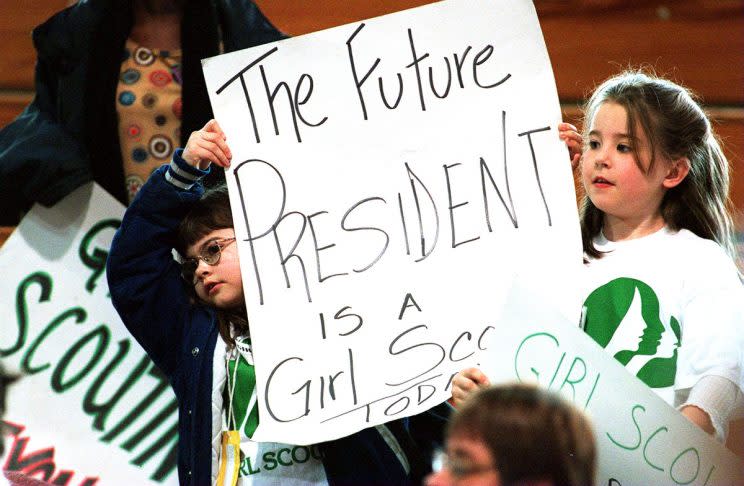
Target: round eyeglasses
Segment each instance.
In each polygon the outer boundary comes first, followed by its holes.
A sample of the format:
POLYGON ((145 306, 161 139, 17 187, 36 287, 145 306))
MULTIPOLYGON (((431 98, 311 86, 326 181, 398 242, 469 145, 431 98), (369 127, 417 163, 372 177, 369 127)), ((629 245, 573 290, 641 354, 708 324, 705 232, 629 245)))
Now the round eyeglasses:
POLYGON ((211 266, 217 265, 220 261, 222 250, 237 239, 234 237, 232 238, 224 238, 211 240, 205 243, 199 251, 197 257, 184 259, 181 264, 181 277, 187 282, 194 286, 197 282, 196 271, 200 260, 211 266))

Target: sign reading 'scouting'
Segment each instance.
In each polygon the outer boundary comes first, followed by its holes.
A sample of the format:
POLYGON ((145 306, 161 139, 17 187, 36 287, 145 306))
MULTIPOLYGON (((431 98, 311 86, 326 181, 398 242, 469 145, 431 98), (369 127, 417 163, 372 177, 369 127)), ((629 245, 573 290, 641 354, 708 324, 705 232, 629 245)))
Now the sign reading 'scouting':
POLYGON ((234 155, 228 176, 257 372, 260 423, 254 439, 303 444, 332 439, 369 426, 423 411, 447 399, 452 374, 477 362, 512 277, 525 266, 558 261, 580 264, 581 254, 574 191, 567 154, 556 130, 561 117, 551 68, 532 1, 461 0, 443 2, 205 60, 203 65, 213 109, 234 155))
POLYGON ((35 204, 0 250, 0 267, 3 277, 0 287, 0 357, 6 369, 22 377, 8 389, 7 408, 4 415, 6 438, 2 468, 27 474, 54 484, 94 485, 99 484, 175 484, 177 480, 177 402, 166 378, 129 334, 112 305, 105 276, 105 265, 110 245, 125 208, 97 185, 89 184, 78 189, 51 208, 35 204))

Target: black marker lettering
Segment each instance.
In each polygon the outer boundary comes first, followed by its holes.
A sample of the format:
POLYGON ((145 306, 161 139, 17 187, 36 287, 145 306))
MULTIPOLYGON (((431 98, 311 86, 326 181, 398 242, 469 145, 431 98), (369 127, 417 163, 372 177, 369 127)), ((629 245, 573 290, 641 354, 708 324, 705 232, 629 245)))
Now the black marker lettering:
POLYGON ((450 217, 451 233, 451 244, 453 249, 460 245, 479 240, 481 236, 474 237, 467 240, 456 242, 456 235, 454 215, 454 210, 468 204, 468 201, 463 202, 456 204, 453 203, 451 182, 450 175, 450 169, 462 164, 459 163, 448 165, 443 166, 445 174, 448 197, 448 208, 450 217))
POLYGON ((473 62, 473 78, 476 85, 486 89, 496 87, 502 84, 512 76, 508 74, 501 79, 489 85, 484 85, 479 82, 478 75, 478 67, 486 62, 492 54, 494 49, 492 45, 488 45, 479 52, 476 55, 473 62))
POLYGON ((295 253, 304 233, 306 225, 306 219, 304 214, 292 211, 288 213, 280 218, 278 222, 274 226, 273 232, 277 250, 287 286, 287 288, 291 288, 289 276, 285 265, 293 258, 299 263, 308 300, 308 302, 312 302, 306 268, 303 260, 301 256, 295 253), (302 226, 289 252, 285 254, 282 249, 278 234, 278 226, 291 216, 301 216, 302 226))
MULTIPOLYGON (((251 251, 251 256, 258 288, 260 305, 264 305, 264 299, 262 285, 255 248, 254 242, 275 230, 278 223, 282 219, 286 203, 286 188, 284 180, 280 172, 272 165, 265 161, 256 159, 252 159, 243 162, 236 166, 233 173, 236 181, 245 225, 247 233, 247 238, 251 251), (241 176, 243 172, 252 167, 251 164, 264 164, 274 171, 281 185, 281 207, 277 216, 273 223, 264 231, 259 234, 254 235, 246 208, 246 204, 241 176)), ((248 180, 251 180, 249 175, 248 180)))
POLYGON ((533 167, 535 172, 535 176, 541 196, 543 201, 547 216, 548 220, 548 225, 552 227, 552 221, 550 213, 548 206, 541 183, 533 144, 531 135, 534 133, 537 133, 550 130, 550 127, 544 127, 542 128, 536 129, 528 131, 518 134, 518 136, 522 136, 527 135, 527 137, 531 153, 533 163, 533 167))
POLYGON ((430 87, 433 94, 438 98, 443 99, 447 97, 450 91, 451 86, 452 82, 452 71, 449 59, 447 57, 443 57, 447 70, 447 80, 446 87, 443 94, 439 94, 436 89, 434 84, 434 80, 433 69, 430 65, 429 70, 429 75, 430 87))
POLYGON ((439 228, 439 218, 434 199, 430 192, 420 179, 411 169, 407 162, 405 165, 409 178, 417 212, 418 217, 421 246, 421 257, 415 261, 419 262, 425 259, 432 253, 436 246, 438 240, 439 228), (431 245, 431 249, 426 247, 426 240, 423 222, 422 206, 419 199, 415 181, 421 186, 426 194, 431 205, 435 220, 435 231, 434 240, 431 245))
POLYGON ((417 81, 418 90, 419 94, 420 104, 422 111, 426 111, 426 107, 425 103, 419 64, 422 60, 426 59, 430 55, 427 53, 421 56, 417 56, 412 33, 412 31, 409 27, 408 31, 408 35, 410 47, 413 59, 412 63, 406 66, 406 68, 414 67, 417 81))
POLYGON ((485 176, 487 175, 501 202, 504 208, 508 214, 513 224, 514 228, 518 228, 517 216, 514 207, 510 189, 508 173, 508 167, 506 155, 506 133, 505 128, 506 112, 502 110, 502 129, 503 151, 503 158, 504 172, 507 195, 509 202, 508 207, 497 185, 492 176, 484 159, 481 157, 480 161, 481 171, 481 181, 485 213, 486 220, 489 232, 493 231, 491 224, 488 199, 486 188, 485 176))
POLYGON ((414 306, 419 312, 423 311, 421 309, 413 297, 411 293, 407 293, 400 311, 398 320, 402 320, 404 314, 407 308, 414 306))
POLYGON ((336 244, 332 243, 322 247, 318 247, 318 241, 315 226, 313 223, 313 218, 323 214, 328 214, 328 211, 320 211, 306 217, 309 225, 314 245, 316 260, 316 266, 318 282, 321 283, 329 279, 334 277, 348 275, 348 272, 341 272, 324 276, 322 274, 321 269, 320 252, 323 251, 328 250, 336 246, 336 244))
POLYGON ((361 88, 380 62, 380 58, 377 58, 364 76, 360 80, 357 74, 356 65, 354 59, 353 50, 351 44, 353 40, 361 31, 366 26, 363 22, 346 41, 348 56, 352 74, 362 110, 364 120, 368 120, 367 110, 363 94, 361 88))
POLYGON ((402 98, 404 86, 402 76, 400 73, 397 73, 398 85, 398 94, 396 100, 392 105, 388 103, 385 93, 383 84, 384 84, 382 77, 378 77, 378 82, 381 98, 385 106, 389 109, 395 109, 399 104, 402 98))
POLYGON ((360 273, 369 269, 379 261, 386 251, 389 244, 390 238, 387 232, 379 228, 366 226, 351 227, 347 225, 347 220, 353 211, 369 202, 376 201, 381 201, 384 205, 386 202, 382 197, 372 197, 361 200, 350 207, 341 219, 341 228, 345 231, 351 232, 360 231, 369 231, 378 232, 382 234, 385 240, 382 249, 376 257, 367 265, 359 269, 352 269, 356 273, 360 273))
POLYGON ((396 356, 418 348, 425 348, 433 347, 440 355, 435 364, 421 373, 413 377, 397 383, 392 383, 386 382, 385 384, 389 386, 398 386, 414 380, 433 370, 443 362, 446 356, 446 352, 444 348, 437 343, 431 342, 418 343, 399 350, 395 348, 398 341, 413 332, 419 329, 428 329, 428 326, 421 324, 412 327, 404 331, 394 338, 390 344, 388 350, 391 355, 396 356))

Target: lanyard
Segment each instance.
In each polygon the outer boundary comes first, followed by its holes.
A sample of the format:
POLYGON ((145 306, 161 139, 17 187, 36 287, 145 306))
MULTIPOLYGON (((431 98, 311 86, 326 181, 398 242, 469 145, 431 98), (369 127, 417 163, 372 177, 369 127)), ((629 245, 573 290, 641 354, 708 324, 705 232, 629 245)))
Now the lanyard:
POLYGON ((239 364, 239 360, 240 356, 236 348, 232 348, 230 354, 225 362, 226 368, 226 375, 228 378, 228 399, 227 422, 227 426, 228 430, 236 430, 237 426, 233 406, 234 393, 237 381, 237 372, 239 364), (229 364, 231 360, 234 361, 234 365, 232 375, 232 380, 230 380, 230 373, 229 364))
POLYGON ((228 395, 227 430, 222 432, 221 451, 219 465, 219 470, 216 484, 220 486, 236 486, 239 476, 239 469, 241 461, 240 454, 240 436, 237 427, 233 409, 233 400, 236 383, 239 356, 234 347, 225 362, 226 366, 226 373, 228 384, 228 395), (232 384, 229 378, 230 376, 229 363, 234 357, 234 366, 232 376, 232 384))

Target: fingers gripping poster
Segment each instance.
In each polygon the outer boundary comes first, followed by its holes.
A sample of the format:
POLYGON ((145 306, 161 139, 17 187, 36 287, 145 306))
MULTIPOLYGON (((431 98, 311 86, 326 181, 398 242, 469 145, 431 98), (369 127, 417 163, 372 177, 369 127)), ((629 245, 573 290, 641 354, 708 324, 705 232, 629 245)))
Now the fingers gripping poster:
POLYGON ((202 61, 211 103, 234 156, 226 175, 232 202, 257 373, 259 422, 254 439, 303 444, 333 439, 370 426, 424 411, 448 398, 452 374, 477 363, 512 278, 528 266, 549 274, 558 263, 581 265, 581 250, 574 191, 567 151, 556 133, 561 116, 551 68, 532 1, 446 1, 202 61))

